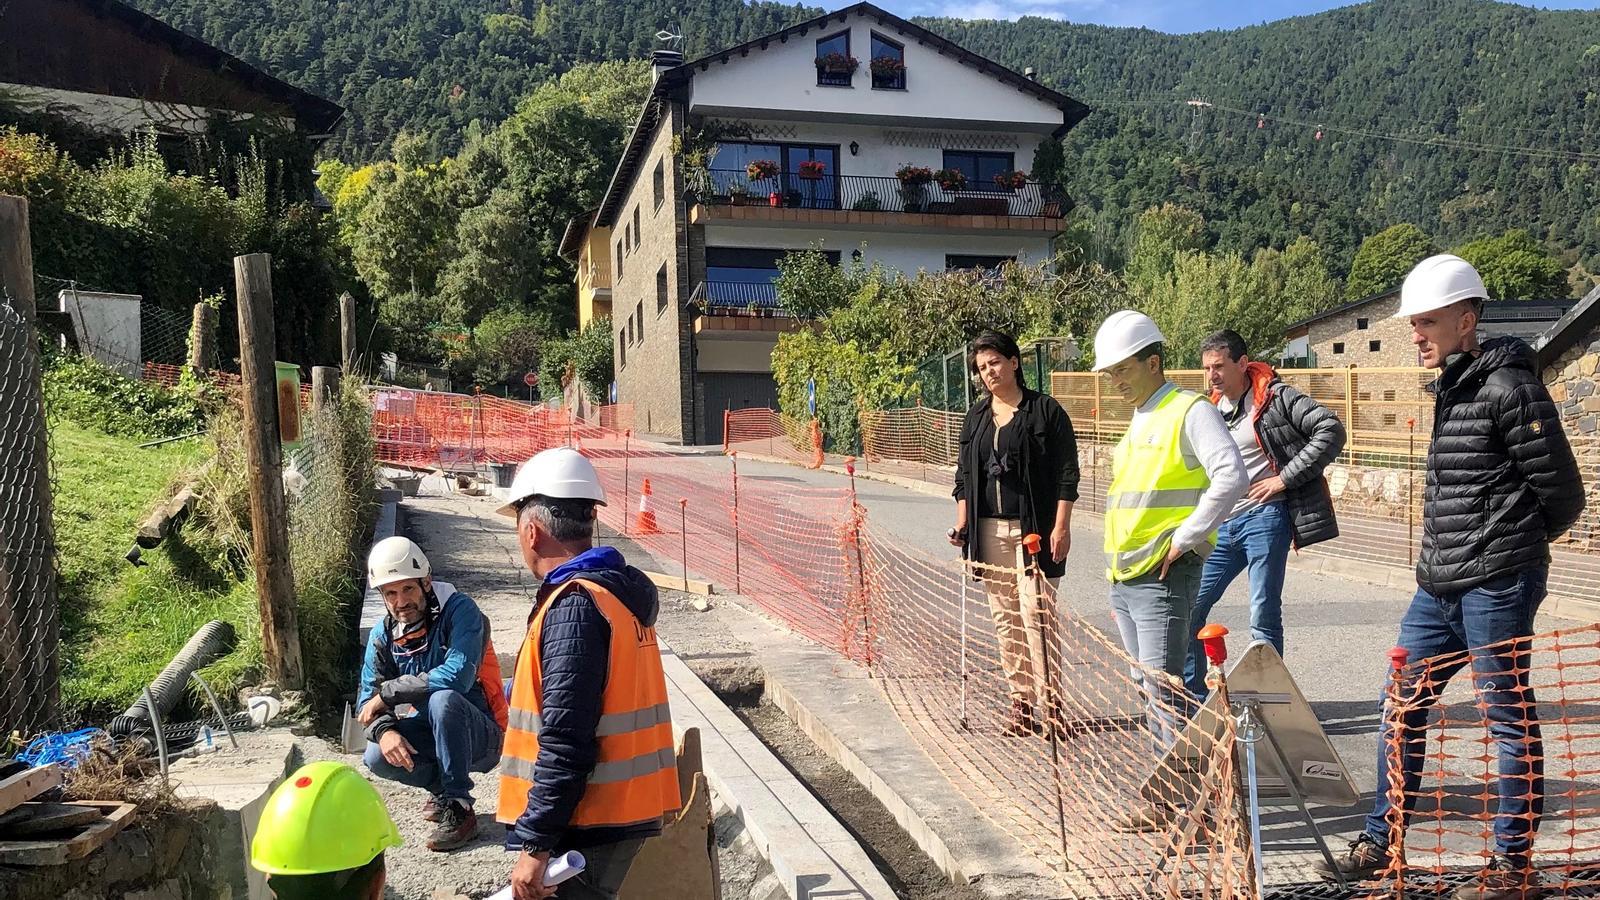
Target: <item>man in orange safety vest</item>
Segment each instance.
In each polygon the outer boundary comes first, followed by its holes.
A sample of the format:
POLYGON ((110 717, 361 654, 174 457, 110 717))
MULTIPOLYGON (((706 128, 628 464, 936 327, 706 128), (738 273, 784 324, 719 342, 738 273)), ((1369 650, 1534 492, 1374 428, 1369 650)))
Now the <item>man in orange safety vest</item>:
POLYGON ((537 454, 518 471, 502 513, 516 518, 518 543, 527 568, 542 580, 512 681, 508 728, 503 749, 498 820, 508 825, 507 848, 520 854, 511 875, 514 899, 614 898, 644 840, 661 832, 664 815, 680 807, 666 685, 654 627, 658 606, 656 586, 612 547, 593 547, 596 510, 606 499, 592 463, 572 449, 556 448, 537 454), (578 849, 587 860, 583 873, 555 888, 544 887, 545 868, 551 856, 578 849))

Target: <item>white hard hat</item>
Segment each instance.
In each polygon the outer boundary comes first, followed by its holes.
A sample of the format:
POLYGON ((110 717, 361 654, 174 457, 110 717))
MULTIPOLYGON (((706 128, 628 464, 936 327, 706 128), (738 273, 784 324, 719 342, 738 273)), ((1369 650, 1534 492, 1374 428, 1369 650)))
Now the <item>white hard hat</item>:
POLYGON ((1487 299, 1488 295, 1481 277, 1472 265, 1458 256, 1447 254, 1437 254, 1418 263, 1405 278, 1401 290, 1401 301, 1395 317, 1408 317, 1444 308, 1460 301, 1471 299, 1487 299))
POLYGON ((368 558, 368 585, 375 589, 397 581, 427 578, 431 573, 430 563, 421 549, 412 541, 402 536, 391 536, 380 541, 371 548, 368 558))
POLYGON ((1165 338, 1157 325, 1148 315, 1132 310, 1123 310, 1112 314, 1103 322, 1097 331, 1094 342, 1094 361, 1093 370, 1098 372, 1129 358, 1139 351, 1153 344, 1165 342, 1165 338))
POLYGON ((548 449, 537 454, 523 464, 514 477, 506 503, 497 511, 502 515, 515 516, 519 505, 529 498, 537 495, 551 498, 591 500, 600 505, 605 505, 605 495, 596 471, 588 459, 575 450, 565 447, 548 449))

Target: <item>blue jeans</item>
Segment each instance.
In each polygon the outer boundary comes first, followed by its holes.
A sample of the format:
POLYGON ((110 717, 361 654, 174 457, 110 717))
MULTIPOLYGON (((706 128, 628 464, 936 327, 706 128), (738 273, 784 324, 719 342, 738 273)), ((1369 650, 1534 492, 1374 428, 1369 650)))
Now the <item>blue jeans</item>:
MULTIPOLYGON (((1189 634, 1189 618, 1199 584, 1202 563, 1197 555, 1188 552, 1171 565, 1166 580, 1161 580, 1159 568, 1124 582, 1113 582, 1110 587, 1110 600, 1123 645, 1128 655, 1148 669, 1176 676, 1181 673, 1189 634)), ((1181 690, 1166 679, 1146 679, 1142 670, 1134 669, 1132 676, 1144 689, 1147 706, 1147 723, 1158 749, 1170 747, 1175 741, 1188 707, 1181 690)))
POLYGON ((368 742, 363 762, 376 776, 426 790, 443 799, 473 803, 470 772, 487 772, 499 763, 503 735, 495 720, 457 691, 441 690, 430 695, 426 708, 413 717, 398 719, 395 730, 413 747, 413 768, 410 772, 385 760, 376 742, 368 742))
MULTIPOLYGON (((1402 725, 1404 746, 1402 761, 1408 819, 1424 760, 1426 715, 1450 678, 1470 661, 1475 690, 1498 754, 1497 815, 1494 825, 1496 852, 1511 857, 1527 857, 1543 811, 1543 750, 1534 697, 1528 682, 1529 643, 1523 640, 1507 646, 1482 649, 1506 641, 1531 635, 1534 616, 1547 591, 1548 563, 1492 580, 1462 594, 1436 597, 1419 588, 1400 625, 1399 643, 1413 662, 1445 654, 1458 654, 1433 666, 1418 708, 1408 713, 1402 725)), ((1381 844, 1388 842, 1389 785, 1388 716, 1378 743, 1377 797, 1364 829, 1381 844)))
MULTIPOLYGON (((1243 571, 1249 571, 1250 626, 1253 641, 1269 641, 1281 657, 1284 652, 1284 634, 1282 612, 1282 594, 1287 558, 1292 542, 1291 515, 1287 502, 1280 501, 1262 505, 1224 523, 1219 530, 1217 545, 1206 561, 1191 622, 1191 636, 1207 623, 1209 613, 1236 577, 1243 571)), ((1201 642, 1191 639, 1183 678, 1189 692, 1202 701, 1208 693, 1205 683, 1207 665, 1201 642)))

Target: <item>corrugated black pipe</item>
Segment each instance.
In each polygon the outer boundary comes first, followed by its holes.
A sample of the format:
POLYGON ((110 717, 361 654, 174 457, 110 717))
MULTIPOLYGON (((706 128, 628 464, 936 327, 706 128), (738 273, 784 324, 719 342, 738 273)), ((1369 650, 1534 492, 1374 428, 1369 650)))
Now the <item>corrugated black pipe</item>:
MULTIPOLYGON (((167 721, 170 714, 182 698, 192 673, 216 661, 233 650, 236 642, 236 634, 232 625, 223 621, 212 621, 199 628, 150 685, 150 692, 162 720, 167 721)), ((142 695, 126 712, 113 720, 108 729, 111 734, 119 737, 146 730, 151 723, 151 718, 142 695)))

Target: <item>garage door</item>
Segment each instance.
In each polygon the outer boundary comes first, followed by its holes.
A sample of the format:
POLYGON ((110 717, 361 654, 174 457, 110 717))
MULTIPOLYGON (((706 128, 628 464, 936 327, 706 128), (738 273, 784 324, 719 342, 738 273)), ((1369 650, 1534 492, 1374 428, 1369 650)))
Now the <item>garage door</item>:
POLYGON ((777 390, 775 381, 769 373, 707 373, 702 375, 705 401, 705 443, 720 444, 723 440, 723 412, 728 409, 737 410, 749 408, 777 408, 777 390))

